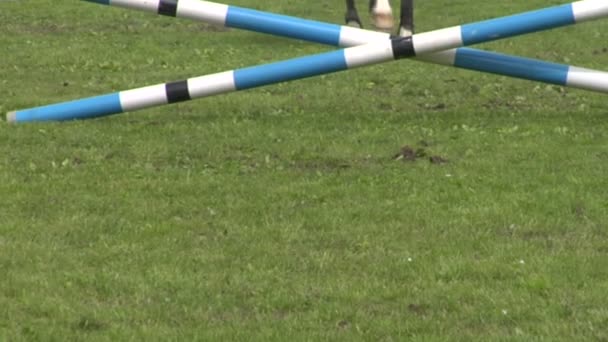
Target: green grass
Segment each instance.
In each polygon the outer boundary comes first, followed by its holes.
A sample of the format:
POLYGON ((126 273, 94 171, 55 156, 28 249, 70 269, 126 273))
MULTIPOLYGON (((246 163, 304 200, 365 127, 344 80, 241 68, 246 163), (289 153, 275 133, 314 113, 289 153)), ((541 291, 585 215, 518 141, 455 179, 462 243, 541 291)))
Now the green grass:
MULTIPOLYGON (((608 149, 607 96, 409 61, 403 61, 89 121, 11 125, 0 121, 0 341, 38 340, 384 340, 608 340, 608 229, 608 149), (444 164, 431 164, 427 157, 411 161, 392 159, 404 144, 450 160, 444 164)), ((4 48, 0 65, 0 113, 330 50, 317 45, 90 4, 37 0, 0 2, 0 45, 4 48)), ((606 20, 484 45, 488 49, 607 70, 606 20)), ((418 30, 424 31, 553 5, 564 1, 478 2, 422 1, 417 8, 418 30)), ((255 2, 258 9, 340 23, 343 9, 300 1, 264 1, 255 2)), ((232 4, 251 7, 245 0, 232 4)))

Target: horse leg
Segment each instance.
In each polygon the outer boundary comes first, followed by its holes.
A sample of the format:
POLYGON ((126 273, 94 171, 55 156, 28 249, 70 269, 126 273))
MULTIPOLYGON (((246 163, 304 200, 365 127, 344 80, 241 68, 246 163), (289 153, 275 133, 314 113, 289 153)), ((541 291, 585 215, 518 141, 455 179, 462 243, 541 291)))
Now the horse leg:
POLYGON ((413 12, 414 0, 401 0, 401 13, 399 35, 403 37, 411 36, 414 32, 414 23, 413 12))
POLYGON ((345 21, 348 26, 350 26, 354 27, 361 28, 363 27, 360 19, 357 12, 354 0, 346 0, 347 10, 345 16, 345 21))
POLYGON ((389 0, 370 0, 370 11, 374 25, 377 28, 384 31, 388 31, 392 30, 393 26, 393 17, 392 10, 390 5, 389 0))

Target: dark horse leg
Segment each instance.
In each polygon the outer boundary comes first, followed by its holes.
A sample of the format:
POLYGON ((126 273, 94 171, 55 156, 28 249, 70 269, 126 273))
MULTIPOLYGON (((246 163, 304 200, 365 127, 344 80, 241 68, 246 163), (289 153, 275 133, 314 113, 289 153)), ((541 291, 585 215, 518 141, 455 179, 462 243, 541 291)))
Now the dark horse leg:
POLYGON ((414 32, 414 23, 413 12, 414 0, 401 0, 401 12, 399 34, 401 36, 411 36, 414 32))
POLYGON ((363 27, 355 6, 355 0, 346 0, 347 10, 345 16, 345 21, 348 26, 351 26, 361 28, 363 27))
MULTIPOLYGON (((387 0, 370 0, 369 5, 369 10, 376 28, 387 31, 392 29, 393 25, 393 19, 390 5, 387 0)), ((347 25, 355 27, 362 28, 363 26, 357 11, 356 9, 355 0, 346 0, 347 9, 345 17, 345 21, 347 25)))

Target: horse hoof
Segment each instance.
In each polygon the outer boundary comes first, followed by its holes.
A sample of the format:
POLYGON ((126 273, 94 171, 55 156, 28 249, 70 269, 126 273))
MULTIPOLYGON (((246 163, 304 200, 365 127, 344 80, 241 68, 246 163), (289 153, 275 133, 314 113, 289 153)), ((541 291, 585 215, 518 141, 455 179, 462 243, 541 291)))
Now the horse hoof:
POLYGON ((358 28, 362 28, 362 24, 358 21, 354 20, 350 20, 346 22, 346 25, 350 27, 358 28))
POLYGON ((413 35, 413 34, 412 30, 402 27, 401 27, 399 31, 399 36, 402 37, 409 37, 413 35))
POLYGON ((384 31, 390 31, 392 30, 394 25, 392 13, 372 13, 372 15, 373 25, 378 29, 384 31))

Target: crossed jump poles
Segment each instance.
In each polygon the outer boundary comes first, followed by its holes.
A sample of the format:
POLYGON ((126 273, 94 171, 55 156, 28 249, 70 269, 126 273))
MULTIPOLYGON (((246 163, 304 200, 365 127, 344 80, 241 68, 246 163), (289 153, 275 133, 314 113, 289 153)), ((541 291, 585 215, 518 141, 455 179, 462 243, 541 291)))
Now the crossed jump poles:
POLYGON ((608 93, 608 72, 473 49, 462 47, 476 44, 580 23, 608 16, 608 0, 585 0, 488 20, 413 35, 412 37, 392 37, 388 34, 309 20, 199 0, 84 0, 95 3, 151 12, 162 15, 187 18, 219 25, 331 45, 346 48, 339 50, 176 81, 28 109, 19 110, 7 113, 7 121, 15 123, 34 121, 53 121, 94 118, 241 90, 335 72, 405 58, 414 58, 422 61, 489 73, 600 92, 608 93))

